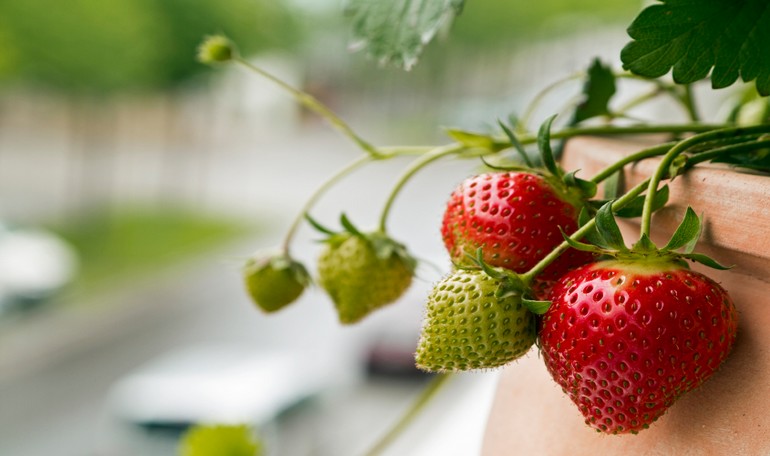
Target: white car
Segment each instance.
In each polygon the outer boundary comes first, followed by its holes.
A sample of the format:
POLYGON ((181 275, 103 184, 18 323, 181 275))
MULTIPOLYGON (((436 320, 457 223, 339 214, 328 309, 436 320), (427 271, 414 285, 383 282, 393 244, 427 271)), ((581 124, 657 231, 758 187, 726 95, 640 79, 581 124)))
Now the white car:
POLYGON ((73 248, 54 234, 41 229, 12 229, 0 223, 0 314, 14 306, 41 301, 49 297, 74 279, 78 269, 78 258, 73 248))

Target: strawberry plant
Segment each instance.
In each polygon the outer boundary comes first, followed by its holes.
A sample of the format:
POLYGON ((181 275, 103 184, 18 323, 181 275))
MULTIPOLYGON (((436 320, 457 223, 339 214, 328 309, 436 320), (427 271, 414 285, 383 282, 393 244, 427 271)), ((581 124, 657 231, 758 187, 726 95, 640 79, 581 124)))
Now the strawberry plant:
MULTIPOLYGON (((652 214, 668 204, 668 183, 703 162, 720 162, 760 172, 770 172, 770 133, 765 96, 770 94, 770 61, 762 50, 770 41, 770 10, 759 0, 713 0, 706 5, 680 0, 664 0, 647 7, 628 29, 632 40, 620 53, 627 73, 594 61, 586 71, 580 103, 544 121, 535 132, 529 123, 538 95, 522 117, 498 122, 499 129, 490 133, 448 129, 449 143, 435 146, 375 146, 358 135, 343 120, 316 99, 241 58, 234 44, 222 36, 208 38, 200 48, 200 60, 210 63, 236 63, 272 81, 307 108, 321 116, 361 149, 362 155, 324 182, 298 212, 275 261, 252 259, 246 266, 248 289, 258 302, 265 289, 283 287, 274 311, 290 303, 309 282, 306 270, 288 252, 298 226, 305 220, 329 236, 316 269, 319 283, 334 304, 342 323, 355 323, 400 297, 409 286, 416 267, 406 241, 391 239, 386 226, 391 210, 409 179, 435 162, 450 157, 470 161, 484 168, 446 191, 448 199, 441 225, 436 227, 448 252, 447 272, 426 297, 426 311, 416 355, 416 366, 439 375, 391 432, 375 445, 370 455, 382 451, 453 372, 506 366, 536 346, 551 376, 575 404, 589 426, 609 434, 636 433, 651 426, 683 395, 707 382, 728 357, 737 336, 739 306, 717 282, 688 266, 692 261, 716 269, 724 268, 718 261, 696 251, 703 222, 690 208, 662 248, 651 242, 652 214), (377 229, 363 232, 342 215, 342 233, 323 227, 308 214, 324 192, 358 168, 402 156, 415 156, 386 197, 377 229), (627 156, 588 178, 562 168, 557 157, 563 141, 582 135, 615 136, 649 134, 659 142, 627 156), (723 122, 702 123, 689 83, 710 77, 713 88, 727 87, 739 79, 754 85, 723 122), (658 97, 670 97, 689 117, 679 124, 629 118, 628 109, 658 97), (610 105, 618 87, 626 78, 644 82, 652 89, 618 109, 610 105), (659 166, 645 181, 627 189, 623 184, 624 171, 639 161, 658 156, 659 166), (639 240, 628 248, 615 219, 639 218, 639 240), (254 264, 269 264, 270 272, 254 279, 254 264), (672 70, 673 82, 657 79, 672 70)), ((378 3, 350 0, 348 12, 353 16, 355 42, 378 60, 410 68, 428 41, 462 11, 463 0, 412 0, 378 3)))

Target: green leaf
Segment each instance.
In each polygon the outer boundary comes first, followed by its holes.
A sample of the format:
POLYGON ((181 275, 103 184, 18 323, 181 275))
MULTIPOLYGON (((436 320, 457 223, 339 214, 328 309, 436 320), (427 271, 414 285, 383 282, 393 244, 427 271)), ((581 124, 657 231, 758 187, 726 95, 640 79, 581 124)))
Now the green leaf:
POLYGON ((458 129, 447 129, 446 132, 452 139, 465 146, 472 148, 478 148, 492 150, 496 150, 496 144, 492 138, 488 135, 470 132, 458 129))
POLYGON ((625 68, 639 75, 652 78, 660 77, 672 70, 674 81, 681 84, 691 83, 705 78, 711 73, 712 88, 723 88, 734 84, 740 75, 744 82, 756 81, 757 91, 764 96, 770 95, 770 52, 766 51, 770 39, 770 2, 763 0, 660 0, 662 4, 655 4, 645 8, 629 27, 628 32, 633 40, 624 47, 621 54, 621 59, 625 68))
POLYGON ((454 19, 462 11, 464 0, 347 0, 345 7, 345 14, 352 19, 352 35, 351 48, 355 50, 364 49, 368 56, 384 64, 390 63, 408 70, 416 64, 424 48, 435 36, 440 29, 450 26, 454 19))
POLYGON ((719 263, 706 255, 697 253, 689 253, 685 254, 680 254, 681 257, 703 264, 714 269, 723 270, 731 269, 733 266, 725 266, 719 263))
POLYGON ((612 71, 611 67, 603 65, 598 58, 593 61, 591 66, 588 71, 588 77, 583 87, 583 100, 578 104, 573 117, 572 124, 576 124, 582 121, 596 116, 609 115, 610 113, 608 105, 612 97, 616 92, 615 76, 612 71))
POLYGON ((663 250, 675 250, 687 246, 692 246, 696 243, 701 232, 701 224, 699 218, 691 207, 688 207, 682 221, 663 250))
POLYGON ((537 315, 542 315, 546 313, 550 307, 552 303, 551 301, 531 300, 532 299, 523 298, 522 303, 528 310, 537 315))
POLYGON ((550 132, 552 124, 557 115, 553 115, 544 121, 540 128, 538 133, 537 142, 542 162, 546 169, 553 175, 559 178, 562 178, 562 172, 556 163, 550 141, 550 132))
POLYGON ((202 425, 191 428, 183 437, 179 446, 179 456, 208 456, 217 455, 240 456, 259 456, 263 454, 263 445, 252 436, 249 428, 245 425, 202 425))
POLYGON ((609 202, 601 207, 597 213, 596 218, 596 229, 606 245, 611 248, 620 251, 627 251, 628 249, 625 244, 623 238, 612 211, 612 202, 609 202))
MULTIPOLYGON (((630 218, 642 216, 645 197, 646 196, 642 195, 635 198, 624 207, 616 212, 616 215, 623 218, 630 218)), ((652 211, 654 212, 664 207, 668 201, 670 193, 668 185, 665 185, 656 192, 653 201, 652 211)))

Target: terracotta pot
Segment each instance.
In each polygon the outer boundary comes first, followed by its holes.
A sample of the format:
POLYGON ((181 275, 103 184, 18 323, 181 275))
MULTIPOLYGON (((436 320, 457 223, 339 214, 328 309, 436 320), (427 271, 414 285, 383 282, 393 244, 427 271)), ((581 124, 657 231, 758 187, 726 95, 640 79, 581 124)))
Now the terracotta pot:
MULTIPOLYGON (((692 266, 720 282, 730 293, 740 314, 739 333, 733 352, 720 370, 698 389, 683 396, 649 429, 635 435, 605 436, 586 426, 577 408, 550 377, 535 349, 524 359, 507 367, 502 373, 487 426, 482 454, 486 456, 509 455, 603 455, 607 454, 682 455, 768 455, 770 449, 770 178, 707 164, 694 169, 670 183, 671 204, 654 216, 652 238, 659 246, 665 243, 681 219, 688 204, 705 217, 705 231, 696 251, 709 254, 722 263, 736 265, 730 271, 715 271, 699 265, 692 266)), ((581 169, 579 176, 587 178, 626 154, 644 148, 638 143, 592 138, 576 138, 568 144, 563 162, 566 169, 581 169)), ((636 165, 625 174, 630 186, 650 176, 658 160, 650 159, 636 165)), ((638 239, 638 224, 624 221, 623 226, 628 245, 638 239)))

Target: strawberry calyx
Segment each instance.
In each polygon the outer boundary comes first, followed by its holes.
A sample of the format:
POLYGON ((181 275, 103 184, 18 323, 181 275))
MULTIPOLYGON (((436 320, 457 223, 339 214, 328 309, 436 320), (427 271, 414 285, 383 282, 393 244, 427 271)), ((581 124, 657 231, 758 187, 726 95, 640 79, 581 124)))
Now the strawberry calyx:
POLYGON ((577 241, 563 233, 564 238, 569 245, 575 249, 594 253, 598 255, 611 257, 625 262, 637 264, 652 264, 675 263, 688 268, 688 261, 698 262, 712 268, 722 270, 731 268, 719 263, 705 254, 697 253, 694 250, 702 232, 702 222, 693 209, 688 206, 683 219, 665 246, 659 247, 653 243, 648 234, 643 233, 638 241, 630 248, 626 245, 612 209, 612 202, 608 202, 598 210, 595 220, 595 229, 585 236, 590 243, 577 241))
MULTIPOLYGON (((493 267, 484 261, 482 248, 478 248, 475 255, 466 254, 478 268, 490 277, 497 280, 499 284, 495 294, 496 297, 501 299, 513 296, 519 296, 524 306, 531 312, 537 315, 542 315, 547 311, 551 303, 547 301, 540 300, 533 298, 533 291, 530 286, 531 278, 515 272, 509 269, 500 267, 493 267)), ((472 269, 468 267, 458 267, 458 269, 472 269)))
POLYGON ((386 260, 396 257, 413 272, 416 268, 417 264, 416 258, 411 255, 405 245, 393 239, 381 230, 370 232, 364 232, 357 228, 343 212, 340 217, 340 223, 343 229, 340 231, 334 231, 321 224, 307 213, 304 215, 309 224, 320 232, 328 235, 327 238, 321 241, 334 246, 338 246, 351 236, 355 236, 367 242, 372 248, 379 260, 386 260))

